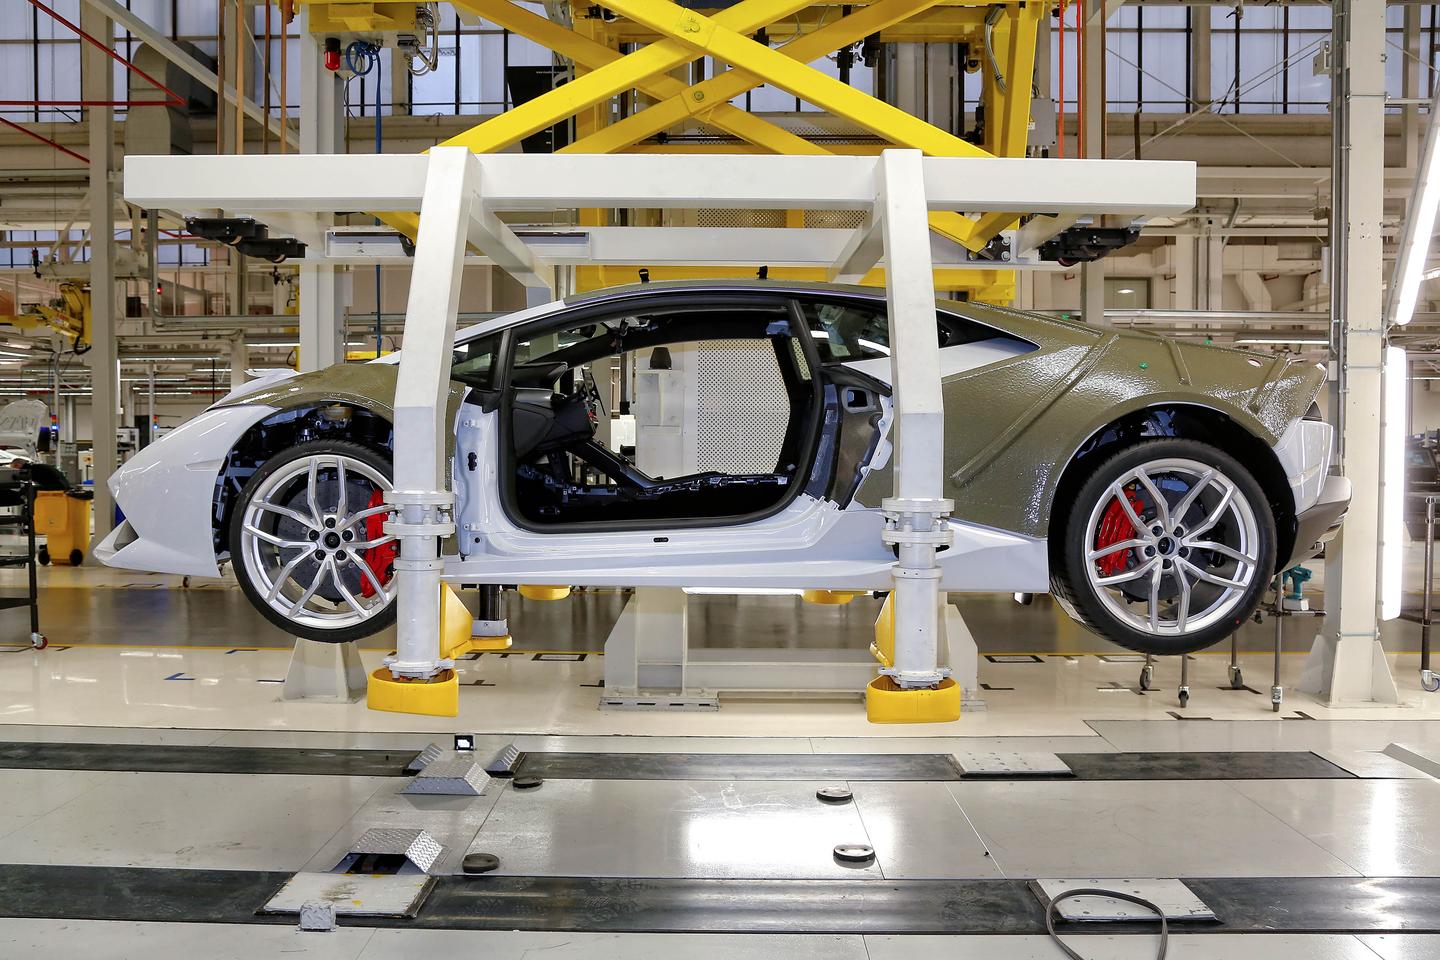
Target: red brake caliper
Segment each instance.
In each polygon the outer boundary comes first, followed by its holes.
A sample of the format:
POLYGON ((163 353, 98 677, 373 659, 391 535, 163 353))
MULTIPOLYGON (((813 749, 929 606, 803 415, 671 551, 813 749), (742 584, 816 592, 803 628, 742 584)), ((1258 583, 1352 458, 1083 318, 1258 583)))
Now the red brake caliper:
MULTIPOLYGON (((398 553, 398 542, 393 540, 388 543, 366 549, 362 554, 362 560, 371 570, 382 585, 387 584, 393 573, 393 564, 398 553)), ((364 518, 365 536, 366 541, 378 539, 384 535, 383 527, 386 517, 385 513, 377 513, 364 518)), ((362 578, 361 589, 362 597, 369 598, 377 593, 370 578, 362 578)), ((366 508, 373 508, 384 505, 384 496, 382 491, 376 490, 372 494, 366 508)))
MULTIPOLYGON (((1138 532, 1117 497, 1112 500, 1101 519, 1094 548, 1100 550, 1133 538, 1138 532)), ((1102 575, 1111 576, 1123 571, 1129 550, 1121 550, 1100 558, 1096 562, 1102 575)), ((1143 515, 1143 502, 1131 489, 1125 488, 1125 494, 1131 507, 1137 516, 1143 515)))

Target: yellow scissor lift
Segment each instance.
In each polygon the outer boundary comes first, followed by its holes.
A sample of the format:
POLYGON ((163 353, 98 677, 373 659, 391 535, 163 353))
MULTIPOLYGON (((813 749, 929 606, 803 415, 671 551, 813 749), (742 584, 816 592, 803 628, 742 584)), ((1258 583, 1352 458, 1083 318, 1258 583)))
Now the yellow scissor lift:
MULTIPOLYGON (((1024 157, 1030 133, 1036 29, 1049 7, 1029 0, 992 3, 969 0, 877 0, 867 3, 815 3, 811 0, 745 0, 719 10, 695 9, 665 0, 615 0, 597 6, 580 0, 548 7, 569 14, 564 24, 509 0, 451 0, 453 7, 540 44, 573 65, 573 80, 442 142, 485 153, 507 150, 532 133, 574 119, 575 139, 559 153, 662 152, 764 153, 785 155, 872 154, 897 145, 941 157, 1024 157), (967 44, 979 66, 986 123, 979 145, 929 123, 816 69, 811 64, 871 37, 882 43, 967 44), (817 143, 732 103, 747 92, 768 83, 869 134, 864 143, 817 143), (729 68, 693 85, 677 77, 691 62, 707 57, 729 68), (696 128, 723 138, 720 142, 689 144, 659 143, 656 138, 696 128)), ((348 39, 351 31, 405 29, 407 4, 299 0, 311 9, 311 31, 348 39)), ((980 251, 1017 220, 1014 213, 974 211, 969 216, 940 212, 931 216, 932 230, 971 251, 980 251)), ((987 302, 1009 302, 1015 293, 1012 269, 937 269, 936 288, 987 302)), ((635 280, 636 267, 597 264, 576 268, 575 289, 582 291, 635 280)), ((655 280, 751 275, 746 268, 655 266, 648 274, 655 280)), ((776 266, 768 274, 776 279, 834 280, 824 269, 776 266)), ((388 214, 384 220, 414 236, 415 214, 388 214)), ((581 225, 606 226, 610 211, 582 210, 581 225)), ((786 226, 806 226, 806 210, 788 211, 786 226)), ((865 274, 862 283, 883 284, 882 269, 865 274)))

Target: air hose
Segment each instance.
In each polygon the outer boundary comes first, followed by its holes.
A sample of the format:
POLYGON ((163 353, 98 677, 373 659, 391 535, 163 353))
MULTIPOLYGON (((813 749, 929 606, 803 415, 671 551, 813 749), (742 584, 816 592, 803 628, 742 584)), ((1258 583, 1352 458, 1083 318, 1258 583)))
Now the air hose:
POLYGON ((1153 903, 1143 898, 1126 893, 1095 888, 1078 888, 1063 892, 1052 899, 1047 907, 1045 920, 1047 932, 1056 944, 1072 960, 1085 960, 1085 958, 1060 939, 1055 928, 1055 919, 1059 912, 1058 907, 1064 900, 1085 896, 1104 897, 1129 902, 1153 911, 1159 919, 1160 925, 1158 950, 1155 960, 1165 960, 1168 948, 1168 922, 1163 910, 1153 903))

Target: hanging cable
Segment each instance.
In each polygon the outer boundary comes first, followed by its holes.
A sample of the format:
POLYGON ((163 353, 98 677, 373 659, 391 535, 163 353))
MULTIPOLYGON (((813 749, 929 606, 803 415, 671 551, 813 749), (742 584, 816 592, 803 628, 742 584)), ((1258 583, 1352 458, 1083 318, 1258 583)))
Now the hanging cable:
POLYGON ((355 76, 365 77, 378 65, 380 48, 373 44, 360 40, 354 40, 346 47, 344 55, 346 68, 355 76))
POLYGON ((1055 928, 1055 919, 1059 912, 1059 904, 1065 900, 1085 896, 1101 897, 1126 901, 1153 911, 1159 919, 1160 925, 1158 948, 1155 960, 1165 960, 1168 949, 1168 921, 1163 910, 1152 902, 1141 897, 1123 892, 1093 888, 1078 888, 1065 891, 1052 899, 1047 907, 1045 921, 1048 934, 1060 949, 1072 960, 1086 960, 1081 955, 1060 939, 1055 928))

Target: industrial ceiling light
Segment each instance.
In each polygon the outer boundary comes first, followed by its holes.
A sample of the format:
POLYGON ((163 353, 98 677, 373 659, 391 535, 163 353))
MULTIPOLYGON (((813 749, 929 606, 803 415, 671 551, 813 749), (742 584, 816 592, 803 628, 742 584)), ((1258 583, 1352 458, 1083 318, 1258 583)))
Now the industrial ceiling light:
POLYGON ((1391 325, 1404 325, 1409 323, 1414 313, 1420 285, 1426 274, 1425 267, 1435 226, 1437 209, 1440 205, 1440 128, 1440 88, 1430 106, 1430 117, 1420 167, 1412 193, 1399 256, 1388 290, 1386 317, 1391 325))

